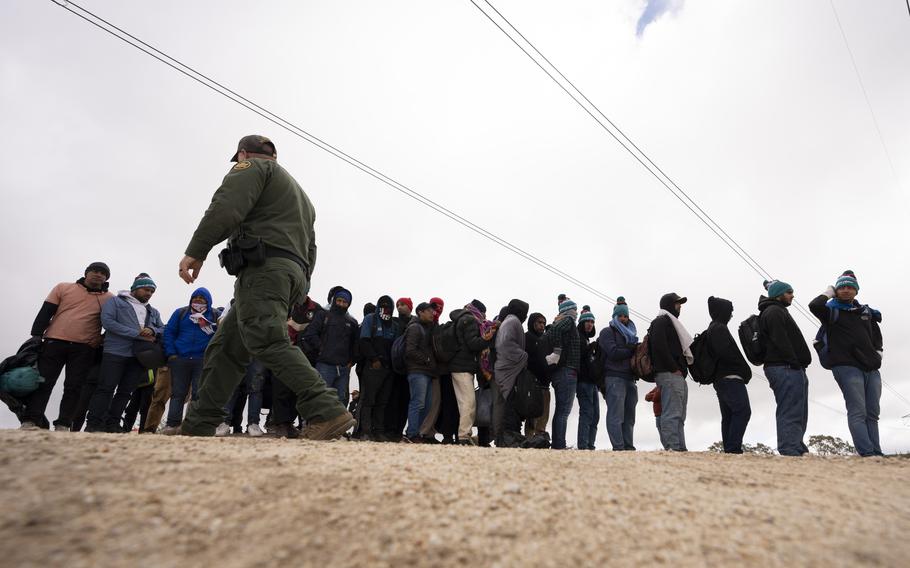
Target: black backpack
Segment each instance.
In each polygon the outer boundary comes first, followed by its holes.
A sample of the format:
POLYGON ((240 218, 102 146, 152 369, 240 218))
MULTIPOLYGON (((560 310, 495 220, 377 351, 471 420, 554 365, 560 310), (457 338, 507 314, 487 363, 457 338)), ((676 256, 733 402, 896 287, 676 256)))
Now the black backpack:
POLYGON ((839 309, 829 310, 829 317, 828 322, 822 324, 819 329, 813 342, 813 346, 817 352, 819 357, 819 361, 822 367, 829 370, 834 366, 831 362, 830 348, 829 343, 830 325, 836 322, 839 316, 839 309))
MULTIPOLYGON (((534 375, 525 368, 517 377, 513 392, 515 410, 519 417, 524 420, 537 418, 543 414, 544 406, 544 400, 543 391, 534 375)), ((494 384, 491 388, 497 388, 494 384)))
POLYGON ((688 366, 693 380, 700 384, 713 384, 717 366, 717 362, 711 351, 708 338, 708 330, 696 335, 690 347, 694 360, 692 364, 688 366))
POLYGON ((601 391, 605 391, 605 355, 597 340, 587 346, 582 363, 584 367, 583 371, 589 382, 596 384, 601 391))
POLYGON ((751 315, 741 323, 738 329, 739 338, 745 355, 751 364, 756 366, 760 366, 764 363, 765 350, 759 324, 760 315, 751 315))
POLYGON ((454 358, 458 351, 460 346, 460 342, 458 336, 457 325, 461 318, 470 314, 466 312, 455 319, 435 327, 433 331, 431 340, 434 354, 438 363, 448 363, 454 358))

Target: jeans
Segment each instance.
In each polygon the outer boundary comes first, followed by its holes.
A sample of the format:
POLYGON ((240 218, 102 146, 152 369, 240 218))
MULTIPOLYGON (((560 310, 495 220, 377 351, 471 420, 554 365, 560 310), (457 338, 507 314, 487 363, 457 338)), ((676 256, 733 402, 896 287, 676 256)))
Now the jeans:
POLYGON ((126 357, 105 353, 102 360, 98 385, 89 403, 86 430, 95 431, 121 432, 121 417, 134 391, 142 378, 146 375, 147 371, 143 369, 135 357, 126 357))
POLYGON ((774 395, 777 406, 776 413, 777 437, 778 451, 780 455, 791 456, 800 456, 809 452, 803 440, 806 432, 808 415, 808 379, 804 369, 792 369, 787 366, 765 366, 764 371, 774 395))
POLYGON ((715 380, 713 386, 716 392, 722 417, 721 426, 724 453, 743 454, 742 443, 744 434, 751 416, 751 408, 748 393, 744 381, 739 379, 720 378, 715 380))
POLYGON ((883 455, 880 447, 878 425, 882 384, 879 370, 867 372, 852 366, 835 366, 832 370, 835 379, 843 394, 848 414, 848 425, 857 453, 862 456, 883 455))
POLYGON ((664 437, 663 432, 661 428, 661 419, 660 415, 655 417, 655 422, 661 444, 664 450, 670 450, 666 443, 664 437))
POLYGON ((325 381, 327 387, 337 390, 339 401, 347 408, 349 401, 349 391, 350 369, 347 365, 335 365, 317 362, 316 369, 325 381))
POLYGON ((607 406, 606 427, 613 451, 634 450, 633 439, 633 432, 635 421, 635 413, 638 400, 638 392, 636 383, 634 379, 606 376, 606 390, 604 396, 607 406))
POLYGON ((577 371, 566 367, 559 367, 554 374, 552 380, 555 396, 555 409, 552 428, 552 449, 566 449, 566 439, 567 421, 572 409, 577 387, 577 371))
POLYGON ((687 451, 684 429, 687 410, 688 388, 685 377, 668 372, 661 372, 656 374, 655 381, 661 389, 661 441, 669 450, 680 451, 687 451))
MULTIPOLYGON (((259 424, 262 406, 262 387, 266 371, 261 363, 253 359, 247 368, 242 381, 224 408, 226 423, 234 423, 233 417, 235 406, 241 397, 247 398, 247 426, 259 424)), ((235 426, 239 428, 239 421, 242 421, 242 405, 238 411, 238 422, 235 426)))
POLYGON ((408 378, 410 393, 410 401, 408 407, 408 417, 406 433, 407 437, 413 438, 419 435, 421 425, 431 405, 431 397, 430 384, 432 380, 432 376, 422 373, 409 373, 408 378))
POLYGON ((579 405, 579 416, 577 440, 576 448, 582 450, 594 450, 597 431, 600 418, 599 398, 596 384, 585 382, 578 382, 576 392, 579 405))
POLYGON ((182 423, 184 404, 188 390, 192 390, 192 400, 196 400, 199 380, 202 374, 203 358, 181 358, 177 357, 168 363, 171 374, 171 394, 167 417, 167 426, 174 427, 178 426, 182 423))

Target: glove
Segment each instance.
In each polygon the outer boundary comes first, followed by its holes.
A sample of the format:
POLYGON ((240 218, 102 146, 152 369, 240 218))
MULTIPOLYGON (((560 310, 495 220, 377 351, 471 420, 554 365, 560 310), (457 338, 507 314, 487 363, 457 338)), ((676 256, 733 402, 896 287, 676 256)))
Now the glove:
POLYGON ((831 285, 829 285, 823 294, 829 298, 834 298, 835 296, 835 288, 831 285))
POLYGON ((555 353, 554 353, 545 357, 546 361, 548 365, 556 365, 560 359, 560 355, 555 353))

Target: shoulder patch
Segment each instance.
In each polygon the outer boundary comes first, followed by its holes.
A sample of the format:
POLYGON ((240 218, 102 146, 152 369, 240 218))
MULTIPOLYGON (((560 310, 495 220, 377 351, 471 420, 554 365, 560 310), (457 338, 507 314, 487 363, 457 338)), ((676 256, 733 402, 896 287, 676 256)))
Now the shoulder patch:
POLYGON ((232 169, 232 171, 235 171, 244 170, 250 167, 251 167, 251 162, 247 160, 245 160, 237 163, 232 169))

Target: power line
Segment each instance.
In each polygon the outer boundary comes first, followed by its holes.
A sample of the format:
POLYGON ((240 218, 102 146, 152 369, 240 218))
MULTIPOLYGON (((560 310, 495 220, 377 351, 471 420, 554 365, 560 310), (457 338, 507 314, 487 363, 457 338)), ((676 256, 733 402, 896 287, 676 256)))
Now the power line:
MULTIPOLYGON (((829 0, 829 2, 849 56, 854 71, 868 109, 877 135, 883 150, 896 184, 900 187, 899 179, 890 153, 887 147, 876 116, 874 111, 853 53, 833 0, 829 0)), ((910 0, 908 0, 908 8, 910 8, 910 0)))
MULTIPOLYGON (((561 78, 639 154, 634 152, 562 83, 504 28, 474 0, 469 1, 522 51, 533 62, 609 134, 675 197, 754 271, 763 278, 772 279, 772 274, 757 261, 680 187, 594 103, 539 50, 523 33, 488 0, 482 0, 488 6, 561 78), (666 178, 665 182, 654 170, 666 178), (671 184, 678 192, 671 190, 671 184), (679 194, 685 197, 685 202, 679 194)), ((818 321, 805 305, 795 300, 792 305, 811 325, 818 325, 818 321)), ((883 380, 883 384, 904 402, 910 405, 910 401, 890 385, 883 380)), ((880 139, 884 148, 884 141, 879 130, 880 139)), ((871 103, 868 107, 872 113, 871 103)))
MULTIPOLYGON (((488 0, 483 0, 544 62, 576 92, 571 91, 560 81, 497 21, 474 0, 469 1, 513 43, 604 130, 654 177, 672 195, 694 215, 752 270, 763 279, 773 279, 772 274, 759 263, 718 223, 680 187, 594 103, 569 79, 507 18, 488 0), (582 103, 579 97, 585 101, 591 108, 582 103)), ((803 315, 810 324, 817 324, 816 320, 806 308, 798 302, 794 302, 797 311, 803 315)))
MULTIPOLYGON (((617 303, 613 298, 496 235, 377 170, 371 167, 288 121, 165 53, 73 2, 62 4, 60 0, 50 0, 54 3, 114 37, 152 57, 200 84, 238 104, 296 136, 356 168, 402 194, 464 226, 470 230, 559 277, 612 304, 617 303), (92 20, 69 7, 73 6, 97 20, 92 20)), ((649 320, 648 316, 639 311, 629 309, 632 314, 644 320, 649 320)), ((809 399, 814 403, 839 413, 836 409, 809 399)), ((902 395, 886 384, 897 396, 909 403, 902 395)))
MULTIPOLYGON (((615 299, 480 226, 418 192, 360 161, 348 154, 216 81, 75 3, 50 0, 54 3, 105 32, 150 56, 204 86, 253 112, 276 125, 367 174, 402 194, 464 226, 470 230, 603 300, 615 305, 615 299), (74 8, 84 13, 79 13, 74 8)), ((630 309, 631 313, 644 320, 650 319, 640 311, 630 309)))

